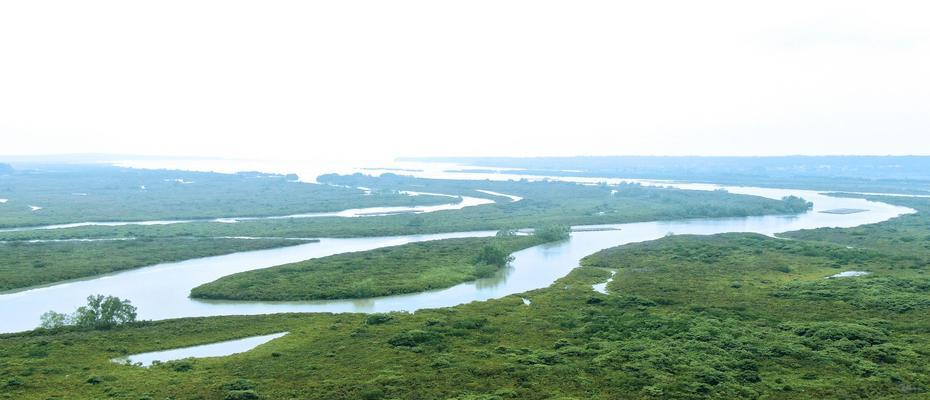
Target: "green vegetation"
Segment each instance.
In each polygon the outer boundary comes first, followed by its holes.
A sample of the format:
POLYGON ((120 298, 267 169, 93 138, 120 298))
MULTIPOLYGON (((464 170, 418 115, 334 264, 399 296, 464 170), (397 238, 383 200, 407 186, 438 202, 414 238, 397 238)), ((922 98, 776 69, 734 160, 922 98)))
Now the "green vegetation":
POLYGON ((787 238, 825 242, 860 248, 870 248, 880 250, 890 255, 901 254, 920 254, 930 251, 930 201, 926 198, 917 198, 886 196, 861 196, 845 194, 841 196, 862 198, 913 208, 918 213, 908 214, 880 224, 874 224, 845 229, 827 228, 791 232, 780 235, 787 238))
MULTIPOLYGON (((357 175, 321 177, 331 185, 308 185, 288 182, 282 177, 248 173, 232 175, 161 171, 130 170, 117 168, 91 168, 91 173, 83 179, 75 178, 81 170, 50 173, 35 173, 34 181, 63 185, 52 189, 17 185, 17 193, 54 193, 49 199, 67 198, 68 204, 79 206, 90 196, 73 196, 74 184, 108 188, 108 208, 128 212, 144 205, 155 212, 162 207, 147 203, 163 197, 133 200, 131 194, 125 206, 112 197, 125 194, 125 182, 138 175, 157 182, 144 191, 166 196, 181 196, 175 205, 184 209, 210 210, 220 187, 242 187, 242 193, 234 191, 229 199, 232 205, 242 204, 241 212, 223 214, 247 215, 247 209, 268 195, 290 204, 323 204, 303 201, 317 190, 344 190, 334 185, 373 187, 375 193, 389 194, 403 189, 493 198, 500 203, 425 214, 407 214, 360 218, 317 218, 243 221, 233 224, 206 221, 167 225, 95 226, 59 229, 0 232, 0 264, 0 291, 111 272, 164 262, 229 253, 236 251, 290 245, 292 241, 254 241, 213 238, 220 237, 343 237, 380 236, 477 230, 495 230, 541 226, 548 227, 701 217, 720 217, 802 212, 806 202, 788 199, 782 201, 718 192, 703 192, 629 185, 613 186, 590 186, 557 182, 485 182, 419 179, 390 175, 380 178, 357 175), (136 239, 122 242, 25 243, 29 240, 89 239, 136 239), (489 190, 525 197, 517 202, 476 191, 489 190), (165 176, 180 176, 191 184, 163 181, 165 176), (244 203, 236 200, 247 193, 260 193, 244 203), (201 192, 182 193, 192 188, 203 188, 201 192), (289 192, 303 185, 310 188, 289 192)), ((334 208, 339 204, 328 195, 321 199, 334 208)), ((0 225, 14 225, 15 220, 6 220, 0 211, 0 225)), ((0 179, 0 193, 10 181, 0 179)), ((422 196, 401 196, 405 199, 415 199, 422 196)), ((17 173, 13 178, 29 181, 17 173)), ((75 219, 98 219, 83 215, 75 219)), ((356 204, 341 204, 340 209, 356 204)))
MULTIPOLYGON (((779 240, 751 234, 731 234, 706 237, 678 236, 605 250, 585 258, 584 265, 549 287, 496 300, 410 314, 294 314, 200 318, 134 323, 102 332, 66 328, 0 336, 0 374, 6 378, 4 397, 22 399, 73 398, 250 398, 472 399, 617 398, 644 399, 760 398, 796 399, 919 398, 930 390, 930 314, 926 313, 930 249, 916 244, 899 251, 884 244, 917 234, 929 236, 922 213, 869 227, 796 233, 821 241, 779 240), (108 360, 128 354, 200 344, 287 330, 292 333, 246 353, 225 357, 170 362, 147 369, 117 365, 108 360), (609 269, 617 271, 606 295, 592 291, 590 285, 606 281, 609 269), (864 270, 873 275, 838 279, 823 279, 843 270, 864 270), (875 236, 851 235, 859 229, 874 229, 875 236), (844 239, 857 241, 858 248, 847 248, 844 239), (526 307, 519 297, 532 299, 526 307)), ((930 200, 906 199, 911 207, 930 209, 930 200)))
POLYGON ((373 250, 342 254, 230 275, 197 287, 191 291, 191 297, 199 298, 249 300, 299 300, 363 298, 417 292, 448 287, 459 283, 492 276, 511 260, 510 253, 547 241, 536 236, 497 235, 497 237, 448 239, 407 244, 373 250))
MULTIPOLYGON (((234 398, 232 392, 248 390, 260 398, 459 399, 660 399, 761 398, 795 399, 922 398, 930 388, 930 339, 930 314, 920 307, 892 312, 841 297, 783 296, 798 283, 822 283, 830 291, 842 292, 849 283, 891 279, 920 281, 927 267, 911 268, 888 262, 881 250, 848 249, 843 246, 774 239, 752 234, 729 234, 708 237, 678 236, 606 250, 586 258, 582 266, 548 288, 495 300, 409 314, 296 314, 202 318, 136 323, 106 331, 37 331, 0 337, 0 373, 7 378, 6 397, 19 399, 74 398, 234 398), (109 359, 129 354, 284 331, 292 333, 246 353, 225 357, 169 362, 146 369, 110 363, 109 359), (872 271, 871 276, 828 280, 823 278, 846 269, 872 271), (618 271, 605 296, 591 290, 591 285, 607 280, 609 268, 618 271), (533 300, 530 306, 523 305, 520 296, 533 300)), ((927 252, 909 254, 909 258, 927 260, 927 252)))
POLYGON ((550 242, 568 239, 571 231, 571 227, 566 225, 549 225, 534 229, 534 235, 545 241, 550 242))
POLYGON ((305 243, 310 240, 206 238, 143 238, 134 240, 46 242, 0 242, 0 291, 28 287, 71 279, 91 276, 166 262, 179 261, 194 258, 226 254, 235 252, 287 246, 305 243))
POLYGON ((20 170, 6 174, 0 173, 0 197, 9 200, 0 205, 0 227, 9 227, 94 221, 130 221, 172 219, 203 219, 223 217, 268 216, 302 213, 337 211, 344 209, 377 206, 403 206, 448 203, 450 198, 434 196, 409 196, 387 191, 374 191, 370 196, 357 189, 295 182, 285 176, 252 172, 233 174, 164 170, 150 170, 95 166, 49 166, 30 170, 20 170), (30 206, 42 207, 33 211, 30 206))
POLYGON ((136 322, 136 307, 132 306, 130 300, 125 300, 112 296, 92 295, 87 297, 87 305, 79 307, 72 315, 64 314, 53 311, 47 312, 41 316, 41 329, 57 329, 67 326, 73 326, 84 329, 109 329, 121 325, 136 322))
POLYGON ((86 227, 27 232, 0 232, 0 239, 14 240, 141 236, 154 237, 196 236, 353 237, 525 228, 543 225, 578 225, 620 223, 691 218, 724 217, 799 213, 807 210, 807 203, 788 199, 782 201, 753 196, 739 195, 718 191, 698 191, 651 187, 629 184, 614 186, 592 186, 561 182, 491 181, 465 181, 422 179, 387 175, 379 178, 357 175, 320 177, 321 181, 341 185, 370 187, 379 191, 412 190, 491 198, 502 202, 461 209, 420 214, 408 214, 361 218, 316 218, 243 221, 235 224, 211 222, 149 226, 86 227), (476 191, 487 190, 520 196, 525 199, 516 202, 476 191))
MULTIPOLYGON (((87 320, 126 322, 98 330, 66 325, 65 315, 47 314, 46 322, 55 329, 0 335, 0 399, 61 399, 65 398, 318 399, 698 399, 721 398, 804 399, 925 398, 930 389, 930 199, 879 198, 920 211, 884 223, 849 229, 823 229, 788 233, 789 241, 751 234, 676 236, 604 250, 585 258, 581 266, 549 287, 499 299, 413 313, 365 314, 290 314, 188 318, 156 322, 96 317, 87 320), (111 359, 136 353, 181 347, 283 331, 291 333, 246 353, 223 357, 166 362, 147 369, 113 363, 111 359), (869 271, 867 276, 825 279, 842 271, 869 271), (593 291, 591 285, 605 282, 616 271, 605 295, 593 291)), ((567 236, 567 225, 674 218, 805 211, 809 203, 796 197, 777 201, 717 192, 695 192, 634 186, 585 186, 552 182, 474 182, 389 179, 379 190, 418 189, 469 196, 482 189, 521 196, 524 200, 437 213, 366 218, 242 222, 238 224, 193 223, 182 226, 83 228, 44 232, 7 232, 3 237, 23 239, 31 235, 108 235, 150 238, 153 242, 194 240, 191 235, 350 236, 480 229, 504 229, 497 237, 444 240, 334 256, 226 277, 194 290, 214 290, 222 298, 286 300, 370 296, 425 290, 493 274, 506 264, 512 251, 567 236), (533 236, 517 236, 509 229, 542 225, 533 236)), ((25 260, 16 275, 23 275, 31 261, 25 260)), ((33 243, 17 242, 2 246, 29 246, 33 243)))

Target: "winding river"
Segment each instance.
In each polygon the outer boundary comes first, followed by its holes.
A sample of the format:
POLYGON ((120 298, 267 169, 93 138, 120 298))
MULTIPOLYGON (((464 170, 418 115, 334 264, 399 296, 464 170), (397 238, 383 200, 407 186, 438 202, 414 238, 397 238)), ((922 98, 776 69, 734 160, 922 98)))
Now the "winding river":
MULTIPOLYGON (((161 319, 198 316, 260 314, 288 312, 369 312, 407 311, 450 306, 502 297, 548 286, 577 266, 581 258, 602 249, 628 243, 652 240, 671 234, 712 234, 730 232, 753 232, 768 235, 794 230, 824 227, 850 227, 883 221, 913 211, 908 208, 860 199, 831 197, 812 191, 739 187, 723 187, 730 192, 776 198, 791 195, 800 196, 814 203, 814 209, 801 215, 679 220, 606 225, 600 226, 612 230, 589 230, 574 232, 569 240, 538 246, 517 252, 509 268, 499 272, 496 276, 443 289, 403 295, 351 300, 278 302, 217 301, 192 299, 187 296, 192 288, 230 274, 341 253, 366 250, 414 242, 447 238, 489 236, 496 232, 490 231, 345 239, 322 239, 318 242, 282 248, 253 251, 167 263, 85 279, 0 294, 0 309, 4 310, 0 323, 0 332, 14 332, 32 329, 37 326, 41 314, 49 310, 70 311, 83 304, 88 295, 101 293, 128 299, 139 308, 139 319, 161 319), (836 209, 855 209, 864 211, 850 214, 825 213, 836 209)), ((675 184, 682 188, 704 190, 719 189, 714 185, 675 184)))

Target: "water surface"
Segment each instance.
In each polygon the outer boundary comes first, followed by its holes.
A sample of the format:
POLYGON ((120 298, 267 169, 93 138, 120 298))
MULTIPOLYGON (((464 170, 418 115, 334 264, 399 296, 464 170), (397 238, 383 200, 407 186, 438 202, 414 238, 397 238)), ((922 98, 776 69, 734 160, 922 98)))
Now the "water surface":
POLYGON ((189 358, 218 357, 241 353, 252 349, 260 345, 287 334, 287 332, 282 332, 268 335, 257 336, 208 344, 161 351, 142 353, 114 359, 111 361, 123 364, 127 364, 140 365, 144 367, 151 366, 155 361, 164 362, 189 358))

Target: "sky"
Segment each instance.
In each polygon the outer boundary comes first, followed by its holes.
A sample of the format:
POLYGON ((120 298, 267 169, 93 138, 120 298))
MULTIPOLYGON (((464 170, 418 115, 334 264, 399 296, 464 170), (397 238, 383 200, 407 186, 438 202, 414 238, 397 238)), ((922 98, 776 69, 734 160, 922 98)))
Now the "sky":
POLYGON ((406 156, 729 155, 840 154, 930 154, 930 1, 647 1, 317 1, 184 1, 10 1, 0 3, 0 155, 90 153, 300 159, 385 159, 406 156))

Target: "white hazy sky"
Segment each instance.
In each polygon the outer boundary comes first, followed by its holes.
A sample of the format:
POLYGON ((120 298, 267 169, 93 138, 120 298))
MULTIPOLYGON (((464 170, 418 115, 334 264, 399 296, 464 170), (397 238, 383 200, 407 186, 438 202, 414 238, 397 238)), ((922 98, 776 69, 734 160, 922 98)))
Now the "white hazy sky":
POLYGON ((699 154, 714 155, 831 154, 930 154, 930 1, 539 1, 186 1, 68 1, 8 1, 0 3, 0 154, 37 154, 85 152, 334 159, 430 155, 515 155, 699 154))

